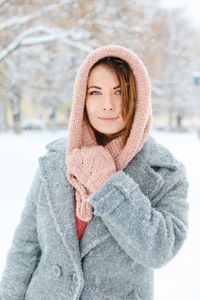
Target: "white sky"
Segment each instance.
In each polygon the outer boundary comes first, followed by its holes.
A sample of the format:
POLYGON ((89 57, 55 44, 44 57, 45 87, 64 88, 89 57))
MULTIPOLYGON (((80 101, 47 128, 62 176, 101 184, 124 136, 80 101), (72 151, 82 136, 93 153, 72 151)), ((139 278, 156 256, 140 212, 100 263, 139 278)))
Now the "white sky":
POLYGON ((181 7, 185 7, 188 14, 191 18, 191 22, 195 24, 196 25, 200 26, 200 1, 198 0, 160 0, 160 5, 167 8, 181 7))

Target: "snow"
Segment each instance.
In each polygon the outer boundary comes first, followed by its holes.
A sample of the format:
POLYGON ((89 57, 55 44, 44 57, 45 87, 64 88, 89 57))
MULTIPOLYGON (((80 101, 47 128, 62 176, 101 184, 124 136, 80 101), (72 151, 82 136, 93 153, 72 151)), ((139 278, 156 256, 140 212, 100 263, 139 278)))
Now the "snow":
MULTIPOLYGON (((190 207, 189 216, 189 229, 188 236, 181 250, 175 258, 164 267, 155 270, 155 300, 200 300, 199 278, 197 273, 200 268, 200 259, 199 261, 200 245, 198 242, 200 223, 199 212, 200 205, 198 202, 199 183, 198 179, 200 163, 199 161, 200 147, 200 141, 195 133, 175 133, 152 131, 152 135, 159 142, 165 146, 180 160, 185 164, 190 186, 188 199, 190 207)), ((38 131, 24 132, 19 136, 10 132, 0 134, 0 167, 1 188, 0 217, 0 278, 4 269, 7 253, 10 247, 15 228, 20 219, 20 215, 36 169, 38 162, 38 158, 46 152, 45 145, 51 141, 67 135, 67 130, 51 131, 38 131)))

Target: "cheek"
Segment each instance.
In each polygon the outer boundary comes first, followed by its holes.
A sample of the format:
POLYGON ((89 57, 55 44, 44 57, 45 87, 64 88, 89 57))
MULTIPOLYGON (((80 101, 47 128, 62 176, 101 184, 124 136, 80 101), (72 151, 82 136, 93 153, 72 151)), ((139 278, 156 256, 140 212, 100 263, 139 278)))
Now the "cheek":
POLYGON ((92 101, 88 100, 86 102, 86 110, 88 114, 90 114, 94 113, 98 110, 97 103, 94 102, 96 101, 92 101))

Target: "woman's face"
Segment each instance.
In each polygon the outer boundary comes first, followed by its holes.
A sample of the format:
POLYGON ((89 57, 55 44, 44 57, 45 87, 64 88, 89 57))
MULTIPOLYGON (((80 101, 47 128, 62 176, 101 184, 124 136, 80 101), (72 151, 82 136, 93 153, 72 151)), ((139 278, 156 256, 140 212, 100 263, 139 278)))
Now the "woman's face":
POLYGON ((121 92, 118 80, 113 70, 104 65, 97 65, 90 73, 88 79, 86 99, 86 109, 90 123, 98 131, 107 135, 116 133, 122 130, 125 126, 125 122, 122 118, 121 113, 121 103, 122 99, 121 92), (113 120, 104 120, 100 118, 118 118, 113 120))

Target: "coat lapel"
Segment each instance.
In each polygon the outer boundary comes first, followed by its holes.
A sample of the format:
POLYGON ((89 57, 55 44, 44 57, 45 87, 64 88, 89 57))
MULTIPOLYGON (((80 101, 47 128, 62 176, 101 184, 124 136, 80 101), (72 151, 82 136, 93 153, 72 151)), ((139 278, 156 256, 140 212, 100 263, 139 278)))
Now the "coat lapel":
MULTIPOLYGON (((94 215, 92 220, 88 224, 80 243, 78 242, 76 230, 76 225, 74 211, 74 201, 75 191, 73 187, 69 182, 66 176, 65 153, 66 143, 62 142, 57 149, 55 146, 51 143, 45 147, 52 150, 46 155, 39 158, 42 178, 47 197, 50 212, 54 221, 56 229, 68 251, 73 255, 73 259, 76 260, 77 264, 81 264, 81 259, 93 248, 112 235, 99 216, 94 215)), ((139 185, 142 192, 151 200, 159 191, 164 183, 162 176, 157 173, 144 158, 143 152, 139 152, 123 171, 134 179, 139 185)), ((146 147, 144 153, 147 154, 148 147, 146 147)), ((170 168, 174 168, 172 164, 170 168)))
POLYGON ((40 157, 39 160, 41 172, 42 179, 44 186, 51 215, 53 219, 56 229, 68 251, 70 251, 73 255, 73 259, 77 261, 78 264, 80 264, 80 258, 79 247, 76 232, 74 213, 74 189, 69 183, 66 178, 65 173, 64 155, 59 152, 53 152, 48 155, 40 157))
POLYGON ((46 156, 43 156, 39 158, 42 179, 44 186, 50 211, 57 231, 68 251, 70 251, 74 260, 80 265, 81 263, 81 259, 94 247, 110 235, 110 233, 100 217, 96 216, 89 222, 80 243, 78 242, 77 235, 74 211, 74 201, 75 191, 69 182, 66 176, 65 157, 62 153, 54 152, 46 156))

